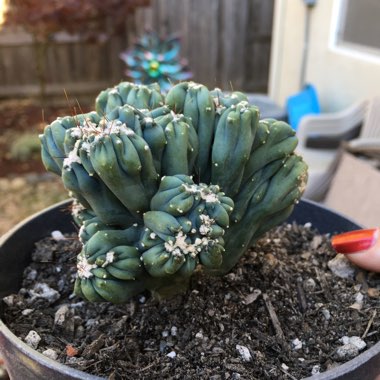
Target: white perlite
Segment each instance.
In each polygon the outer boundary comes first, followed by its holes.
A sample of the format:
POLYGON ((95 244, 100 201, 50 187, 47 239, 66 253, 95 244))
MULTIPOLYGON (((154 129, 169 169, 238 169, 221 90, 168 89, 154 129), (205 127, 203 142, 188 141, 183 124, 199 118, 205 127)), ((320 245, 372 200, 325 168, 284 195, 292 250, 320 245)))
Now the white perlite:
POLYGON ((338 254, 336 257, 328 262, 328 266, 330 270, 331 270, 333 274, 341 278, 345 278, 349 279, 354 277, 355 273, 355 268, 346 257, 342 254, 338 254))
POLYGON ((338 360, 347 360, 351 359, 355 357, 359 354, 359 349, 354 345, 350 343, 348 344, 346 344, 340 347, 336 350, 335 355, 338 360))
POLYGON ((27 308, 29 309, 25 309, 22 311, 22 315, 26 316, 32 314, 34 311, 34 309, 31 309, 27 308))
POLYGON ((312 368, 311 373, 311 375, 315 375, 320 373, 321 368, 319 364, 318 365, 314 365, 312 368))
POLYGON ((7 296, 3 298, 3 302, 8 306, 10 307, 14 305, 16 296, 14 295, 10 295, 8 296, 7 296))
POLYGON ((347 337, 349 336, 345 336, 340 339, 340 340, 343 344, 342 346, 338 347, 335 353, 335 356, 337 360, 348 360, 353 358, 357 356, 361 350, 362 350, 366 347, 366 343, 359 337, 357 336, 347 337))
POLYGON ((288 371, 289 370, 289 366, 287 366, 284 362, 283 364, 282 362, 281 367, 284 371, 288 371))
POLYGON ((52 349, 46 349, 46 350, 42 352, 42 354, 51 359, 56 360, 58 357, 58 355, 56 351, 52 349))
MULTIPOLYGON (((260 289, 255 289, 254 291, 246 296, 242 302, 244 303, 242 304, 248 305, 256 301, 258 298, 262 293, 260 289)), ((231 272, 230 276, 232 274, 231 272)))
POLYGON ((46 300, 50 303, 53 303, 60 298, 60 296, 59 292, 54 289, 50 287, 45 283, 37 283, 32 289, 28 290, 28 292, 32 300, 36 299, 37 298, 42 298, 46 300))
POLYGON ((246 346, 238 345, 236 345, 236 349, 238 352, 243 361, 248 362, 252 360, 252 357, 249 350, 246 346))
POLYGON ((52 238, 56 241, 65 240, 65 238, 61 231, 55 230, 56 231, 52 231, 51 234, 52 238))
POLYGON ((301 342, 298 338, 294 338, 296 339, 293 339, 291 343, 292 345, 293 350, 299 350, 301 349, 303 345, 302 340, 301 342))
POLYGON ((331 314, 329 310, 324 308, 320 310, 322 311, 321 312, 326 320, 330 320, 331 318, 331 314))
POLYGON ((353 309, 360 310, 362 309, 364 300, 364 295, 362 293, 358 292, 355 296, 355 301, 352 305, 348 306, 353 309))
POLYGON ((25 338, 25 342, 31 347, 35 349, 37 348, 41 340, 41 338, 37 332, 31 329, 25 338))
POLYGON ((63 306, 59 307, 55 314, 54 319, 54 325, 63 326, 64 323, 69 312, 69 308, 68 305, 61 305, 63 306))
POLYGON ((176 356, 176 352, 174 351, 172 351, 166 355, 167 357, 171 358, 175 358, 176 356))
POLYGON ((350 337, 346 336, 345 336, 340 339, 340 340, 344 345, 347 344, 351 344, 355 346, 360 350, 364 349, 366 346, 366 344, 364 340, 357 336, 352 336, 350 337))

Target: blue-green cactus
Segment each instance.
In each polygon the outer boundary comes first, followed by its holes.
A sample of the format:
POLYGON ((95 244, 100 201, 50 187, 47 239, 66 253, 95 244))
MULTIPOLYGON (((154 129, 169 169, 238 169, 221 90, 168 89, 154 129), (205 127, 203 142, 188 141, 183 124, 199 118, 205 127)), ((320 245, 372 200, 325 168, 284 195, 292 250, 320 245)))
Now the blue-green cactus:
POLYGON ((233 202, 231 198, 225 196, 220 190, 219 186, 200 184, 195 184, 190 177, 183 175, 163 176, 159 189, 151 201, 151 211, 144 214, 144 224, 146 228, 144 235, 139 244, 139 248, 142 253, 142 261, 149 274, 156 277, 162 277, 179 272, 180 276, 189 277, 199 263, 207 268, 218 269, 223 262, 224 244, 223 236, 229 225, 229 216, 233 209, 233 202))
POLYGON ((244 253, 263 233, 286 219, 301 196, 307 180, 307 165, 293 152, 298 142, 295 133, 287 123, 270 119, 260 120, 258 107, 249 104, 245 95, 238 92, 227 95, 218 90, 209 91, 205 86, 191 82, 184 82, 175 86, 164 96, 157 85, 143 86, 124 82, 100 93, 96 100, 96 112, 58 119, 47 127, 41 136, 43 161, 47 169, 60 175, 65 186, 74 198, 73 217, 80 228, 79 235, 83 248, 78 257, 78 274, 75 287, 76 293, 91 301, 123 302, 146 289, 159 296, 172 294, 184 289, 192 273, 199 267, 212 274, 223 274, 229 271, 244 253))

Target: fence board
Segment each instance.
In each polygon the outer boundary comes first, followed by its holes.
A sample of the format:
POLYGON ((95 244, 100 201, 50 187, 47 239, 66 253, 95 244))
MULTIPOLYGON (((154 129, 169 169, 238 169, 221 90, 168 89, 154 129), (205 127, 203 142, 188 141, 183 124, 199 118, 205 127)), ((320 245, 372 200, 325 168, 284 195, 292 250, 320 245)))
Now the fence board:
MULTIPOLYGON (((273 6, 275 0, 152 0, 149 7, 137 9, 134 15, 128 15, 124 30, 105 44, 93 44, 82 41, 76 36, 69 36, 64 33, 59 33, 48 47, 45 62, 46 89, 48 94, 63 94, 63 87, 69 94, 86 93, 110 86, 124 79, 125 64, 119 59, 120 52, 128 48, 136 38, 149 29, 154 30, 163 35, 178 33, 182 38, 182 57, 187 58, 195 80, 212 87, 220 87, 228 90, 232 87, 237 90, 266 92, 267 88, 270 52, 273 6)), ((32 37, 18 28, 14 33, 8 29, 0 30, 0 96, 16 96, 18 91, 23 95, 34 95, 38 92, 39 84, 35 66, 35 53, 32 37)))
POLYGON ((245 75, 245 69, 244 60, 246 52, 247 29, 248 23, 247 12, 247 8, 249 1, 245 0, 236 0, 232 2, 228 0, 223 0, 222 29, 222 33, 223 41, 229 41, 225 45, 224 51, 222 55, 222 68, 221 75, 222 87, 229 90, 230 86, 234 89, 241 89, 244 87, 245 75))

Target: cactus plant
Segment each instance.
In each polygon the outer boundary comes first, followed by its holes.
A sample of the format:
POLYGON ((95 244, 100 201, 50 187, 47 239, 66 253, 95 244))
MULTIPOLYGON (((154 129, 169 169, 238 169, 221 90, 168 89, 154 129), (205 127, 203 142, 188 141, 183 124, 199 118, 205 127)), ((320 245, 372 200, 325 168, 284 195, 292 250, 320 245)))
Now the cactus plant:
POLYGON ((307 180, 307 165, 294 152, 297 142, 294 130, 284 122, 270 119, 260 120, 258 107, 249 104, 244 94, 237 93, 227 96, 218 89, 211 91, 201 84, 185 82, 176 85, 164 96, 157 84, 146 86, 124 82, 100 93, 96 100, 96 112, 58 119, 46 127, 41 139, 43 161, 47 169, 61 176, 64 185, 74 198, 73 216, 80 229, 79 236, 83 244, 77 263, 78 271, 75 288, 77 294, 91 301, 124 302, 145 289, 158 296, 167 296, 185 289, 192 274, 198 267, 214 275, 227 273, 245 252, 263 233, 286 219, 301 196, 307 180))

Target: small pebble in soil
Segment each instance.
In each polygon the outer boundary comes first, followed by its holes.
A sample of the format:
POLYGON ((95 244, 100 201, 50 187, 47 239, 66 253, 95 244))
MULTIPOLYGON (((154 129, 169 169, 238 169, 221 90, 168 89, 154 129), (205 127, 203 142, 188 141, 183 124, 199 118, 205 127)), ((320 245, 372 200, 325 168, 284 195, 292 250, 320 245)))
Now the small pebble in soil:
POLYGON ((315 289, 317 285, 314 279, 312 278, 307 278, 303 283, 304 290, 308 292, 313 292, 315 289))
POLYGON ((342 345, 336 350, 335 357, 337 361, 349 360, 355 357, 359 354, 359 349, 354 345, 350 343, 342 345))
POLYGON ((248 362, 252 360, 252 357, 249 350, 246 346, 240 345, 236 345, 236 349, 240 356, 244 362, 248 362))
POLYGON ((292 349, 294 350, 298 350, 302 349, 303 343, 302 345, 302 340, 301 342, 298 338, 294 338, 296 339, 292 340, 291 345, 292 343, 292 349))
POLYGON ((331 319, 331 314, 329 310, 324 308, 322 308, 321 310, 321 314, 322 313, 324 317, 327 321, 331 319))
POLYGON ((12 295, 7 296, 3 298, 3 301, 6 305, 10 307, 13 306, 16 298, 16 296, 12 294, 12 295))
POLYGON ((49 348, 42 352, 42 354, 51 359, 56 360, 58 357, 58 353, 54 350, 49 348))
POLYGON ((347 258, 342 254, 338 254, 338 255, 328 262, 328 266, 330 270, 331 270, 333 274, 341 278, 348 279, 350 279, 354 277, 356 270, 355 268, 347 258))
POLYGON ((284 362, 283 364, 282 362, 281 367, 284 371, 288 371, 289 369, 289 368, 284 362))
POLYGON ((352 358, 357 356, 361 350, 362 350, 366 347, 366 343, 361 338, 357 336, 353 336, 349 337, 345 336, 340 339, 340 340, 343 344, 342 346, 338 347, 335 353, 335 356, 338 361, 344 360, 348 360, 352 358))
POLYGON ((366 344, 364 340, 357 336, 353 336, 349 337, 347 336, 345 336, 341 338, 341 342, 344 344, 352 344, 358 348, 358 350, 363 350, 366 346, 366 344))
POLYGON ((54 324, 58 326, 62 326, 64 323, 66 319, 67 314, 69 313, 69 309, 68 305, 63 305, 59 307, 55 314, 54 319, 54 324))
POLYGON ((25 338, 25 342, 30 346, 35 349, 37 348, 41 340, 41 338, 39 334, 36 331, 32 330, 31 329, 25 338))
POLYGON ((169 352, 166 356, 173 359, 173 357, 174 359, 177 355, 175 351, 170 351, 172 352, 169 352))
POLYGON ((64 240, 65 238, 65 237, 62 233, 61 231, 55 230, 56 231, 52 231, 51 235, 52 237, 55 241, 64 240))
POLYGON ((33 313, 34 309, 25 309, 23 310, 22 311, 22 315, 26 316, 32 313, 33 313))
POLYGON ((363 307, 364 295, 360 292, 355 295, 355 301, 351 306, 350 304, 350 308, 358 310, 361 310, 363 307))
POLYGON ((31 289, 27 290, 28 293, 30 297, 30 302, 32 303, 35 299, 40 298, 41 298, 47 301, 51 304, 52 304, 60 298, 60 295, 58 291, 52 288, 48 285, 45 283, 38 283, 31 289))

